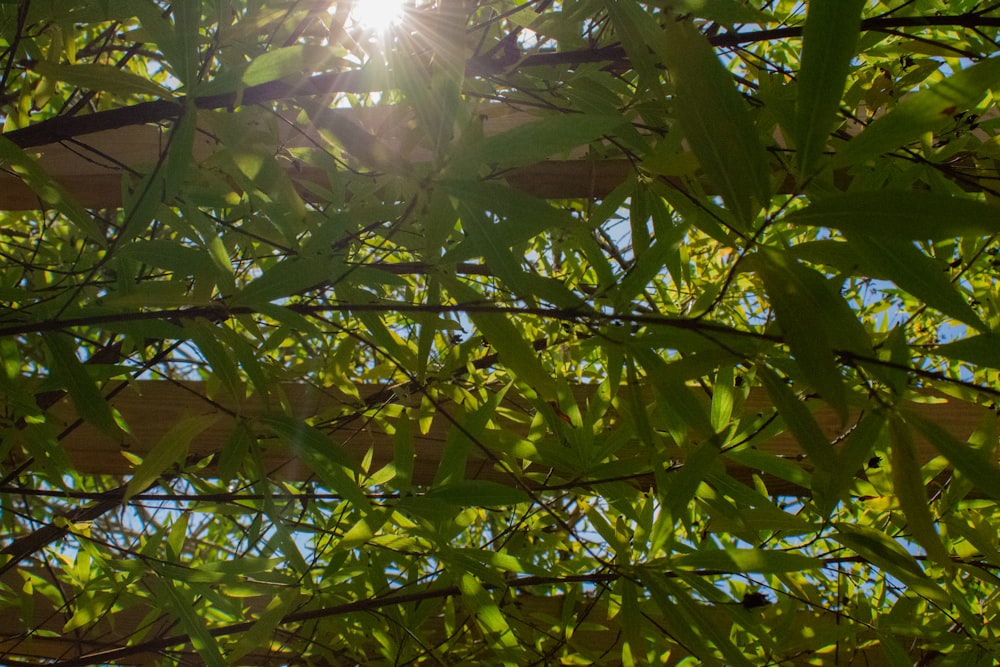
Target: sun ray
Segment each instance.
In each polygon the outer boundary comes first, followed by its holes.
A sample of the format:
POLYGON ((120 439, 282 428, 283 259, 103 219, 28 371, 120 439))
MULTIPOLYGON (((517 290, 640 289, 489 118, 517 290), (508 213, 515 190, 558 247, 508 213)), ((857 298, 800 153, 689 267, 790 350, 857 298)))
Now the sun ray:
POLYGON ((356 0, 351 11, 351 17, 361 28, 379 33, 384 33, 402 20, 405 9, 406 0, 356 0))

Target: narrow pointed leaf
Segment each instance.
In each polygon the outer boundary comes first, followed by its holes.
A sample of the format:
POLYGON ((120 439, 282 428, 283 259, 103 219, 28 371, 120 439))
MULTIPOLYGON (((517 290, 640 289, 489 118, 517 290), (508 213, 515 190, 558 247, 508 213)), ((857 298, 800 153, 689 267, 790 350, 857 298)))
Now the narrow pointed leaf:
POLYGON ((742 223, 749 224, 763 205, 769 203, 770 193, 768 159, 743 99, 731 75, 722 64, 714 50, 704 38, 690 23, 667 20, 664 38, 653 47, 662 50, 675 86, 673 105, 686 137, 706 174, 719 191, 728 206, 742 223))
POLYGON ((43 61, 35 62, 32 69, 42 75, 86 90, 97 91, 105 91, 122 96, 150 96, 158 98, 172 98, 171 92, 147 78, 113 66, 87 63, 69 65, 43 61))
POLYGON ((934 526, 934 518, 929 507, 927 489, 923 480, 921 465, 916 457, 916 448, 909 425, 897 417, 890 421, 893 488, 902 511, 906 518, 908 528, 913 537, 926 551, 929 557, 942 566, 950 569, 952 565, 949 554, 934 526))
POLYGON ((934 131, 952 122, 956 113, 967 110, 978 102, 991 90, 1000 86, 1000 58, 994 57, 957 71, 932 87, 914 94, 906 99, 884 116, 876 120, 840 150, 834 161, 835 167, 859 163, 918 140, 926 132, 934 131))
POLYGON ((217 415, 204 415, 184 418, 172 427, 157 443, 136 469, 128 483, 124 500, 128 500, 131 496, 144 491, 162 475, 174 466, 182 463, 187 455, 191 441, 200 433, 217 421, 217 415))
POLYGON ((960 237, 993 235, 1000 233, 1000 207, 936 192, 919 190, 909 191, 884 190, 880 191, 854 192, 818 199, 806 207, 785 216, 784 221, 791 224, 805 225, 858 233, 870 236, 909 240, 939 240, 960 237))
POLYGON ((860 30, 860 15, 865 0, 811 0, 808 4, 803 36, 802 63, 797 79, 798 83, 795 132, 799 173, 804 176, 808 175, 826 146, 829 134, 835 123, 851 62, 855 54, 860 30))
POLYGON ((110 405, 89 373, 86 367, 76 356, 73 341, 66 333, 55 332, 42 335, 49 350, 51 368, 61 381, 81 418, 97 426, 107 433, 112 434, 118 433, 119 429, 113 415, 110 405))
POLYGON ((867 334, 851 308, 822 274, 775 251, 768 251, 751 263, 762 277, 776 317, 785 339, 808 382, 838 413, 844 421, 847 415, 847 396, 835 350, 843 350, 863 352, 869 348, 867 334))
POLYGON ((348 473, 357 467, 341 446, 320 430, 300 420, 282 415, 272 415, 259 418, 260 422, 295 450, 307 463, 310 467, 333 492, 340 494, 358 508, 367 508, 370 504, 360 487, 348 473))
POLYGON ((759 366, 757 373, 770 397, 775 408, 803 450, 809 457, 815 467, 821 470, 832 471, 834 467, 835 453, 827 437, 820 428, 806 404, 795 395, 783 380, 769 368, 759 366))
MULTIPOLYGON (((557 400, 557 394, 555 381, 542 365, 538 357, 538 353, 506 315, 482 312, 469 312, 469 317, 496 350, 501 361, 512 370, 516 378, 531 386, 543 400, 557 400)), ((446 284, 448 289, 457 299, 469 303, 474 303, 482 300, 482 296, 470 288, 454 280, 449 280, 446 284)))
POLYGON ((694 570, 698 569, 728 571, 736 573, 747 572, 778 573, 820 569, 823 565, 820 559, 799 553, 761 549, 722 549, 718 550, 700 550, 670 557, 669 562, 672 567, 694 570))
POLYGON ((993 461, 989 461, 970 445, 960 442, 941 426, 914 413, 906 413, 905 420, 914 426, 945 458, 983 493, 1000 501, 1000 470, 993 461))
POLYGON ((882 275, 929 306, 980 330, 988 328, 965 298, 955 287, 949 277, 947 264, 928 257, 910 242, 889 238, 851 233, 848 237, 848 244, 859 256, 865 265, 877 266, 882 275))

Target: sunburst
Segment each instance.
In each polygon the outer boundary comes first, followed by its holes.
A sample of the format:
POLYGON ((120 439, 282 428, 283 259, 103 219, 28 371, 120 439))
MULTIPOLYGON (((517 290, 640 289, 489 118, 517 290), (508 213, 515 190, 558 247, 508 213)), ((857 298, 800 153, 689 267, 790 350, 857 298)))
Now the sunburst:
POLYGON ((356 0, 351 11, 352 20, 361 28, 379 33, 384 33, 402 21, 405 10, 406 0, 356 0))

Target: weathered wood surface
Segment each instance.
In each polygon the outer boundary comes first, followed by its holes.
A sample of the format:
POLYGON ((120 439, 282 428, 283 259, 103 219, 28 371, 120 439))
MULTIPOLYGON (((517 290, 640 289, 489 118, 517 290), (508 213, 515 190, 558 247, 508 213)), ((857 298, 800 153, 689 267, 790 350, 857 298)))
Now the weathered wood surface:
MULTIPOLYGON (((71 607, 59 608, 41 594, 32 597, 31 623, 25 624, 24 608, 12 607, 0 608, 0 654, 13 658, 70 661, 79 656, 115 650, 125 645, 121 638, 134 637, 134 644, 178 635, 181 631, 175 619, 165 615, 148 615, 154 610, 141 604, 126 611, 117 610, 109 591, 107 613, 93 622, 67 631, 63 629, 72 616, 71 607)), ((788 653, 780 665, 801 666, 822 664, 834 667, 853 665, 880 667, 891 664, 879 643, 875 627, 862 631, 833 650, 816 653, 811 648, 819 643, 817 635, 841 622, 838 610, 805 609, 791 599, 789 604, 780 603, 745 611, 738 605, 703 606, 698 612, 724 633, 745 623, 765 623, 782 628, 782 636, 774 641, 788 653)), ((514 633, 531 640, 563 614, 567 599, 561 595, 540 595, 516 588, 503 597, 501 606, 514 633)), ((576 601, 576 627, 571 637, 561 639, 574 648, 600 655, 620 654, 623 634, 605 629, 609 616, 608 594, 594 600, 584 597, 576 601)), ((275 632, 274 654, 265 645, 245 656, 238 665, 283 665, 296 656, 281 653, 280 642, 283 637, 293 637, 300 624, 294 623, 275 632)), ((19 591, 26 576, 45 586, 53 582, 53 570, 33 569, 5 574, 0 582, 19 591)), ((444 616, 430 616, 418 629, 422 642, 432 645, 445 639, 444 616)), ((674 621, 664 616, 653 601, 642 601, 643 617, 673 636, 674 621)), ((153 650, 131 654, 115 664, 150 665, 161 663, 163 655, 153 650)), ((251 621, 266 607, 271 597, 242 598, 247 621, 251 621)), ((474 618, 460 604, 456 632, 476 632, 474 618)), ((172 656, 186 656, 189 665, 200 660, 190 645, 174 644, 172 656)), ((664 665, 676 665, 689 656, 679 649, 664 658, 664 665)), ((910 658, 916 663, 926 654, 917 645, 910 648, 910 658)), ((299 613, 318 609, 304 598, 299 613)), ((97 656, 80 664, 102 664, 97 656)), ((358 616, 379 611, 373 611, 350 612, 358 616)))
MULTIPOLYGON (((307 479, 313 474, 295 453, 295 443, 280 442, 254 423, 254 418, 267 412, 259 397, 252 396, 239 402, 218 392, 209 399, 204 382, 138 381, 118 392, 111 401, 131 427, 131 433, 112 437, 87 424, 78 424, 69 429, 62 441, 75 468, 83 474, 129 475, 133 466, 121 453, 122 449, 144 457, 173 424, 184 417, 214 414, 218 419, 191 444, 191 455, 206 456, 221 451, 238 421, 242 419, 259 434, 265 465, 279 477, 295 480, 307 479)), ((372 449, 371 473, 391 463, 395 454, 389 420, 382 419, 379 408, 336 392, 296 383, 277 387, 272 400, 282 399, 301 418, 319 418, 318 424, 358 462, 372 449)), ((415 429, 413 483, 426 485, 433 483, 457 406, 443 403, 424 433, 415 429)), ((964 441, 985 420, 997 416, 985 407, 953 399, 940 399, 936 402, 913 403, 909 406, 964 441)), ((525 437, 536 407, 526 402, 506 399, 492 429, 505 431, 505 437, 525 437)), ((753 446, 809 468, 802 451, 792 435, 782 430, 772 437, 752 440, 753 446)), ((468 477, 514 484, 510 473, 500 469, 475 449, 466 472, 468 477)), ((842 425, 837 414, 817 401, 810 401, 816 420, 832 442, 852 424, 842 425)), ((744 419, 756 419, 773 411, 765 393, 754 390, 740 412, 744 419)), ((76 422, 75 410, 67 399, 52 408, 52 412, 68 427, 76 422)), ((803 489, 788 480, 770 479, 769 489, 776 493, 800 494, 803 489)), ((726 458, 729 474, 751 484, 754 471, 726 458)), ((622 459, 634 454, 639 461, 649 458, 638 441, 616 453, 622 459)), ((395 396, 388 392, 394 402, 415 407, 420 403, 419 395, 395 396)), ((593 387, 577 387, 577 402, 584 411, 593 387)), ((924 463, 937 454, 928 443, 919 441, 919 456, 924 463)), ((368 386, 358 388, 362 399, 385 391, 382 387, 368 386)), ((638 476, 635 482, 648 487, 652 482, 651 476, 638 476)), ((539 479, 548 471, 535 467, 539 479)))

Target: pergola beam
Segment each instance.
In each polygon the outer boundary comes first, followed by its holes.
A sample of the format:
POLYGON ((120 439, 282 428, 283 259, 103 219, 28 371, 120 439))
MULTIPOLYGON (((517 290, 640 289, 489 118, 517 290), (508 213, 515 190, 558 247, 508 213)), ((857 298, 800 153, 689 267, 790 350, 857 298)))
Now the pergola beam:
MULTIPOLYGON (((128 476, 134 467, 122 454, 123 450, 143 458, 174 424, 189 416, 215 415, 216 421, 196 438, 190 449, 192 457, 206 457, 221 452, 240 420, 254 428, 254 420, 269 410, 260 397, 254 396, 238 401, 223 395, 211 395, 206 383, 186 381, 137 381, 115 394, 111 402, 130 426, 131 432, 114 437, 91 425, 79 422, 71 402, 65 399, 51 408, 53 416, 67 428, 62 444, 76 470, 83 474, 128 476)), ((362 461, 371 449, 372 457, 368 472, 375 472, 395 461, 394 438, 368 397, 387 393, 382 386, 358 386, 359 401, 334 390, 319 389, 302 384, 281 385, 274 393, 297 417, 333 416, 321 427, 356 461, 362 461)), ((425 432, 414 434, 414 465, 412 483, 431 486, 440 465, 449 433, 454 427, 454 405, 443 404, 437 409, 425 432)), ((963 441, 992 413, 985 407, 961 401, 941 398, 932 402, 911 403, 909 407, 963 441)), ((313 473, 296 452, 295 443, 280 441, 264 430, 257 429, 264 465, 278 477, 293 480, 310 479, 313 473)), ((801 448, 790 433, 772 429, 747 443, 756 449, 783 458, 808 471, 809 461, 803 460, 801 448)), ((508 438, 526 438, 533 405, 505 398, 491 428, 502 429, 508 438)), ((466 477, 514 485, 511 473, 498 467, 474 450, 466 470, 466 477)), ((823 432, 834 442, 849 428, 832 410, 816 400, 813 413, 823 432)), ((771 413, 770 401, 762 391, 754 390, 742 407, 743 420, 757 420, 771 413)), ((771 493, 800 496, 805 490, 793 480, 767 477, 771 493)), ((757 471, 724 456, 728 474, 750 486, 757 471)), ((643 460, 643 444, 637 442, 617 452, 618 458, 643 460)), ((550 471, 539 465, 528 469, 530 483, 540 489, 550 471)), ((601 480, 584 475, 576 479, 550 480, 551 484, 588 486, 601 480)), ((578 385, 575 398, 583 411, 596 388, 578 385)), ((918 441, 918 458, 925 463, 938 454, 927 442, 918 441)), ((631 481, 647 489, 654 482, 651 471, 637 473, 631 481)), ((419 393, 396 399, 415 409, 420 404, 419 393)), ((678 450, 677 461, 684 460, 678 450)))

